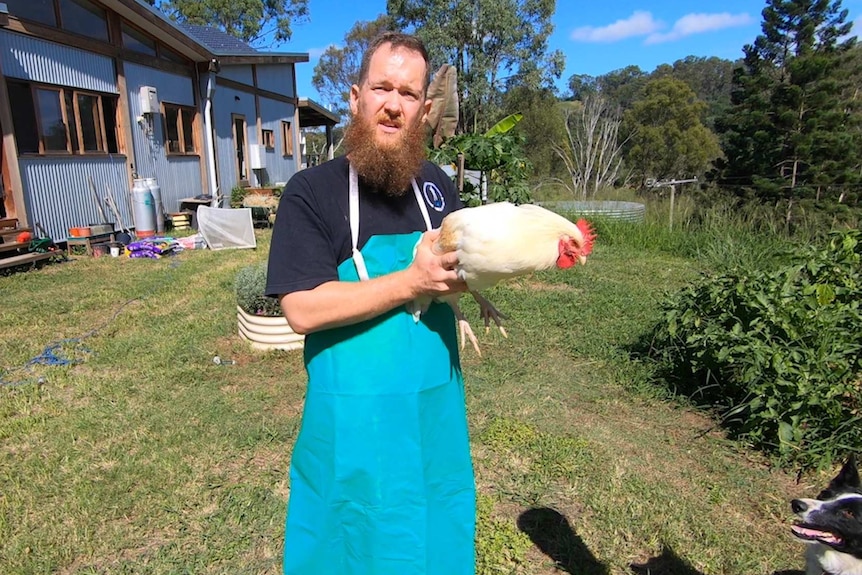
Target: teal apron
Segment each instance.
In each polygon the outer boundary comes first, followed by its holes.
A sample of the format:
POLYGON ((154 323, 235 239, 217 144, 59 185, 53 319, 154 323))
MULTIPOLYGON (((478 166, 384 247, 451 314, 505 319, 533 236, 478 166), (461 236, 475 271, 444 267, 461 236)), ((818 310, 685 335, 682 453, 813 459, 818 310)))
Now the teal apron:
MULTIPOLYGON (((473 575, 474 566, 475 493, 454 316, 448 305, 434 302, 418 321, 402 306, 369 321, 307 335, 304 354, 308 378, 302 425, 292 456, 290 493, 285 532, 284 575, 473 575)), ((359 281, 363 277, 377 277, 408 267, 421 233, 371 237, 360 253, 356 248, 358 237, 358 184, 351 166, 350 205, 354 258, 339 265, 338 274, 341 281, 359 281)), ((414 181, 414 190, 428 228, 431 221, 414 181)))

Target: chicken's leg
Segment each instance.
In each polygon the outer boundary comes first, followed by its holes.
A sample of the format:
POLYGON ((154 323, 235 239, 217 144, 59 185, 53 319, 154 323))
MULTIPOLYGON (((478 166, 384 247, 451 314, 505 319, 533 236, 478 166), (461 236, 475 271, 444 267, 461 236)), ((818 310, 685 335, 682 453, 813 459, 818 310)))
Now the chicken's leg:
POLYGON ((464 349, 466 340, 469 339, 472 345, 479 356, 482 356, 478 341, 473 331, 461 309, 458 302, 460 293, 440 298, 448 304, 452 309, 457 320, 460 333, 460 350, 464 349))
POLYGON ((501 322, 502 319, 508 319, 505 315, 498 311, 492 303, 475 291, 470 290, 470 292, 480 307, 480 316, 484 321, 486 333, 490 330, 490 321, 493 320, 503 336, 507 338, 507 333, 501 322))

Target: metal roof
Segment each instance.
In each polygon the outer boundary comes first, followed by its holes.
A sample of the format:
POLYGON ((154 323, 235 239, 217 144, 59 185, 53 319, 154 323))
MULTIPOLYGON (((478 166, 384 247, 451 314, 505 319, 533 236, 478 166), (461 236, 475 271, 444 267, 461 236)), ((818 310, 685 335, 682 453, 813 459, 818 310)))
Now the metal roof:
POLYGON ((178 27, 217 56, 232 55, 257 55, 262 54, 238 38, 231 35, 219 29, 213 27, 196 25, 185 23, 178 23, 178 27))
POLYGON ((320 104, 307 98, 299 97, 299 122, 301 127, 306 127, 323 126, 327 125, 331 127, 337 124, 341 121, 340 117, 336 114, 328 110, 320 104))

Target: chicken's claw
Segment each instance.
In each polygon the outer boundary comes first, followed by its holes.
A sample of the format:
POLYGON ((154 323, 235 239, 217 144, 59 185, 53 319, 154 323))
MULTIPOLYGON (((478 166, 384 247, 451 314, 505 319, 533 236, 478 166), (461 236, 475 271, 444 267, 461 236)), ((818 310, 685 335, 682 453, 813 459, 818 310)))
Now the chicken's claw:
POLYGON ((502 319, 508 319, 508 317, 497 310, 493 304, 477 292, 471 290, 470 292, 480 307, 480 317, 483 319, 487 334, 490 329, 490 323, 492 319, 503 336, 507 338, 507 333, 502 324, 502 319))
POLYGON ((463 351, 467 339, 469 339, 476 352, 481 358, 482 354, 478 344, 478 341, 472 329, 466 319, 463 318, 458 320, 460 330, 461 342, 460 349, 463 351))

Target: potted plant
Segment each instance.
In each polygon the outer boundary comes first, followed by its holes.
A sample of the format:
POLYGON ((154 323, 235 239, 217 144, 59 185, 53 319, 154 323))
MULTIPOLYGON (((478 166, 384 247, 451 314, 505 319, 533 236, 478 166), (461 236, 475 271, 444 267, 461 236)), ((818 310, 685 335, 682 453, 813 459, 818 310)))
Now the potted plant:
POLYGON ((277 349, 282 350, 301 349, 304 344, 304 336, 295 333, 284 316, 276 299, 265 295, 266 273, 266 265, 262 263, 242 267, 238 272, 235 281, 238 326, 240 337, 250 342, 253 348, 265 350, 277 349))

